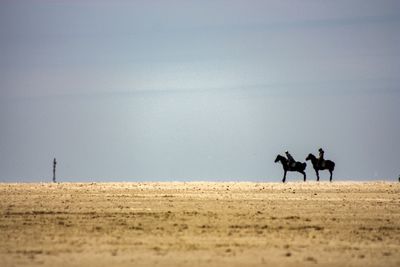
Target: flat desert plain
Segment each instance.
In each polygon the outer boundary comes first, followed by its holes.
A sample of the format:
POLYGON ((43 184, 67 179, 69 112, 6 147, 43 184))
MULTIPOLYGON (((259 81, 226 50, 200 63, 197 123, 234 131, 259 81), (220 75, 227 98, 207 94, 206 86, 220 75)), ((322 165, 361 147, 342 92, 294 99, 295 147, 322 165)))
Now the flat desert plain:
POLYGON ((168 182, 164 183, 60 183, 0 184, 0 266, 230 266, 400 266, 400 183, 380 182, 291 182, 284 184, 279 183, 215 182, 168 182))

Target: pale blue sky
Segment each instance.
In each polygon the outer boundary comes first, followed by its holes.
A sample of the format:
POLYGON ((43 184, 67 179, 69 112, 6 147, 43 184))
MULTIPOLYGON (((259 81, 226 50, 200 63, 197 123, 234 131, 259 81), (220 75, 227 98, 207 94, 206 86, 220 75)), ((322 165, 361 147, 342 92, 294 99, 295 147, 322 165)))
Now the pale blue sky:
MULTIPOLYGON (((1 1, 0 6, 0 181, 50 181, 52 157, 58 158, 58 176, 65 181, 227 180, 280 181, 282 169, 272 162, 276 155, 288 149, 297 160, 304 160, 307 154, 323 146, 327 157, 337 162, 336 179, 396 179, 400 173, 400 120, 398 116, 400 104, 400 1, 95 1, 1 1)), ((310 179, 315 180, 313 169, 308 165, 307 172, 310 179)), ((301 175, 291 174, 288 180, 300 180, 301 175)))

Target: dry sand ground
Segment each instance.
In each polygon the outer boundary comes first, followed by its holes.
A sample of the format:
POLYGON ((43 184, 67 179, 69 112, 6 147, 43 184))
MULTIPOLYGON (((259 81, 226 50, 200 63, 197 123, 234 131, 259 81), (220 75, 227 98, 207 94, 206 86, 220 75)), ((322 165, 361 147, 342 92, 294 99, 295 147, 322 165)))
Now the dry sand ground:
POLYGON ((0 184, 0 266, 214 266, 393 266, 400 266, 400 184, 384 182, 364 183, 342 182, 326 183, 307 182, 282 184, 274 183, 112 183, 0 184))

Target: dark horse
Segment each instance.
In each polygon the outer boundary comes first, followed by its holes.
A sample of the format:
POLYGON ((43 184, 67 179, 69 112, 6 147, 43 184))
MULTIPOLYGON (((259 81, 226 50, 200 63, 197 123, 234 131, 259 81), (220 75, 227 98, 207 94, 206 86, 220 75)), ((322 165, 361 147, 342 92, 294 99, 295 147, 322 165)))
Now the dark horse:
POLYGON ((284 171, 284 176, 282 182, 284 183, 286 180, 286 175, 287 171, 294 171, 302 173, 304 177, 304 181, 306 181, 306 176, 305 169, 307 164, 305 163, 297 162, 296 161, 294 166, 288 166, 288 160, 284 157, 278 154, 274 162, 276 163, 279 161, 280 161, 283 167, 284 171))
POLYGON ((317 177, 317 181, 319 181, 319 170, 329 170, 330 174, 330 182, 332 182, 332 174, 334 170, 335 166, 335 164, 333 161, 329 160, 324 160, 322 164, 321 165, 323 166, 319 166, 318 163, 318 159, 314 155, 310 153, 307 157, 306 160, 311 160, 313 167, 316 172, 317 177))

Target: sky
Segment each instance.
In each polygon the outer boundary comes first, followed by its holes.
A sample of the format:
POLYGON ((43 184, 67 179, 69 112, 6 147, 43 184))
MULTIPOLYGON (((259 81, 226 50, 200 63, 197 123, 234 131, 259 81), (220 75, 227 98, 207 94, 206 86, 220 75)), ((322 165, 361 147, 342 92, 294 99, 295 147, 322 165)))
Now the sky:
MULTIPOLYGON (((289 150, 296 160, 303 161, 310 152, 316 154, 321 146, 325 151, 325 157, 337 162, 333 180, 397 180, 400 174, 400 4, 397 0, 323 1, 318 0, 240 1, 235 0, 191 1, 94 1, 43 0, 39 1, 6 0, 0 2, 0 182, 29 182, 52 181, 52 158, 57 157, 57 181, 240 181, 279 182, 282 178, 282 167, 274 162, 275 156, 289 150)), ((306 172, 309 180, 317 179, 309 161, 306 172)), ((302 174, 290 173, 287 181, 301 181, 302 174)), ((329 180, 327 171, 321 173, 321 180, 329 180)))

